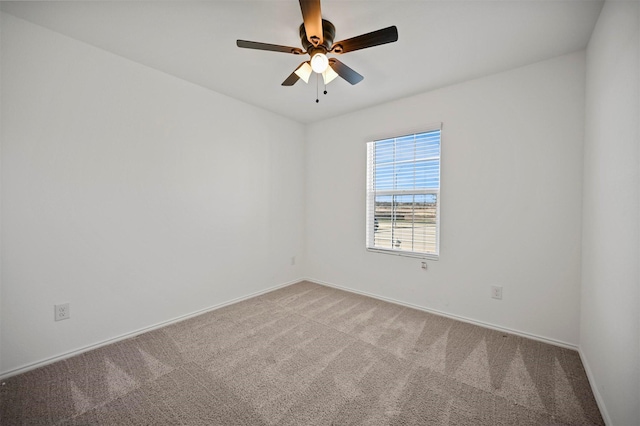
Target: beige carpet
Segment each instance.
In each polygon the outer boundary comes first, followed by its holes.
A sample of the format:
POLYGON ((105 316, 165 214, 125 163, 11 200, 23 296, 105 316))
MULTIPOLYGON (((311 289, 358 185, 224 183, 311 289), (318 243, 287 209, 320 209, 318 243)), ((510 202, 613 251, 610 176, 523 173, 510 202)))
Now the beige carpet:
POLYGON ((577 352, 572 351, 311 283, 303 282, 133 338, 79 355, 5 380, 0 389, 0 424, 129 425, 443 425, 603 424, 577 352))

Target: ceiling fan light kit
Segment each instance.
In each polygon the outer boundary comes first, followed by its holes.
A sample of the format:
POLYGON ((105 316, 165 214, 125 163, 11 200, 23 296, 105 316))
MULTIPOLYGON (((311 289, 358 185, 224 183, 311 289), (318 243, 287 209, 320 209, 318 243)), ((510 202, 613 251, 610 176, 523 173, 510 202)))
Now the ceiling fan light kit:
POLYGON ((339 76, 354 86, 365 78, 334 57, 328 58, 327 54, 340 54, 394 42, 398 40, 397 28, 392 26, 348 39, 334 43, 335 31, 334 25, 329 21, 322 19, 320 0, 299 0, 303 21, 299 31, 303 49, 298 48, 243 40, 237 40, 237 47, 259 50, 272 51, 297 55, 306 54, 310 55, 310 60, 300 64, 292 74, 288 76, 282 84, 284 86, 293 86, 300 78, 307 84, 312 71, 322 76, 325 85, 339 76))
POLYGON ((327 69, 322 73, 324 84, 327 85, 337 77, 339 76, 331 67, 327 67, 327 69))
POLYGON ((303 62, 294 72, 296 75, 306 83, 308 83, 309 78, 313 70, 309 62, 303 62))

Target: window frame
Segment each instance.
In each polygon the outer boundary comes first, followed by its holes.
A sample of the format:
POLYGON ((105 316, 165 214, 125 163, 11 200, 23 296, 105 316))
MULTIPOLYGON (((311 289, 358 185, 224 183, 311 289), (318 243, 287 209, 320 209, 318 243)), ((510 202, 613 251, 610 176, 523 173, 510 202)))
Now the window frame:
MULTIPOLYGON (((418 258, 429 260, 439 260, 440 254, 440 220, 441 200, 440 196, 441 190, 442 148, 442 123, 435 123, 420 130, 402 135, 398 135, 374 139, 367 142, 366 147, 367 152, 366 159, 366 197, 365 216, 366 236, 365 247, 368 252, 381 253, 399 256, 418 258), (398 139, 433 132, 440 131, 440 134, 437 158, 439 162, 438 171, 438 187, 434 188, 383 190, 375 191, 373 179, 373 170, 374 165, 371 156, 371 151, 375 148, 375 143, 392 139, 398 139), (422 195, 425 194, 436 194, 435 243, 435 253, 429 253, 417 252, 390 248, 376 247, 373 245, 375 240, 375 196, 385 195, 389 196, 400 195, 422 195)), ((394 159, 394 164, 398 163, 394 159)))

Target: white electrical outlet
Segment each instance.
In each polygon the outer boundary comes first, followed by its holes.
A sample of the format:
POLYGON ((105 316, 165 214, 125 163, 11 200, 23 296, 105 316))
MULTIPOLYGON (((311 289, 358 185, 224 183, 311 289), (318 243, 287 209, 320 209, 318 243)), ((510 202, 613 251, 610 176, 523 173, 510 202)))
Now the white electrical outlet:
POLYGON ((296 257, 294 256, 292 256, 291 259, 291 265, 295 265, 296 261, 296 257))
POLYGON ((68 303, 63 303, 65 304, 54 305, 54 317, 55 321, 58 321, 71 318, 70 317, 70 304, 68 303))
POLYGON ((503 287, 501 286, 491 286, 491 297, 495 299, 502 299, 503 287))

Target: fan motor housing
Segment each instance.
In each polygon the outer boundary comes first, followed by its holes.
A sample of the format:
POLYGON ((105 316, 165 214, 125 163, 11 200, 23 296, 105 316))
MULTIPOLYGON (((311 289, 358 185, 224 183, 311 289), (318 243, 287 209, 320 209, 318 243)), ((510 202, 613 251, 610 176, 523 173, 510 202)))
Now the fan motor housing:
POLYGON ((314 51, 321 51, 322 53, 326 53, 331 50, 331 49, 335 35, 335 27, 330 21, 322 19, 323 35, 323 43, 317 46, 316 46, 307 39, 307 35, 305 30, 304 23, 300 26, 299 34, 300 32, 301 43, 303 47, 311 56, 314 51))

